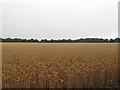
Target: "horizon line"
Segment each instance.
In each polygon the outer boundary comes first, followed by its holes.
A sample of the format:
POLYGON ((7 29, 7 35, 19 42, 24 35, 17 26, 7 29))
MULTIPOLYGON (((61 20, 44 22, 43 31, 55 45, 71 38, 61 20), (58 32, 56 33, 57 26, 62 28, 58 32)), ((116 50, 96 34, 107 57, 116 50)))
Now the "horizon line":
POLYGON ((28 39, 26 40, 30 39, 34 39, 43 40, 43 39, 52 40, 52 39, 55 40, 60 40, 64 39, 68 40, 69 39, 73 40, 80 39, 85 39, 89 38, 94 39, 109 39, 107 40, 113 39, 120 38, 120 37, 113 38, 109 38, 99 37, 86 37, 74 38, 75 39, 71 38, 61 38, 57 39, 53 38, 50 39, 46 38, 40 38, 42 39, 32 37, 31 38, 27 38, 15 37, 0 37, 1 39, 5 39, 9 38, 14 39, 28 39))

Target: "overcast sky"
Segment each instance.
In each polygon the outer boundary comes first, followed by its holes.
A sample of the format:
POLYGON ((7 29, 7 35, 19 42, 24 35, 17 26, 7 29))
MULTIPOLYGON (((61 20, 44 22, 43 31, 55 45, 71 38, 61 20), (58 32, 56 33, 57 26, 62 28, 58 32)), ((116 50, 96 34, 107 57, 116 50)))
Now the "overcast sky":
POLYGON ((25 38, 50 39, 60 39, 64 38, 66 39, 71 38, 69 39, 86 38, 90 37, 107 38, 114 38, 118 37, 118 1, 120 0, 3 0, 0 12, 2 16, 2 20, 0 20, 2 24, 2 37, 7 38, 5 37, 9 37, 16 38, 14 37, 21 38, 25 38))

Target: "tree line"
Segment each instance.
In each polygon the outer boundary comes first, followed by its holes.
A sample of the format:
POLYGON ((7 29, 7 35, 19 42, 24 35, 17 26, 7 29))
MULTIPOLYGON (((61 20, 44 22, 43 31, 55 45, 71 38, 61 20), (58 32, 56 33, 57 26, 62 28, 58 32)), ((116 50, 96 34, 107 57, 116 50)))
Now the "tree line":
POLYGON ((14 38, 4 38, 6 39, 0 38, 0 42, 30 42, 43 43, 116 43, 120 42, 120 38, 110 39, 96 38, 82 38, 74 40, 70 39, 60 39, 56 40, 52 39, 51 40, 43 39, 40 40, 31 38, 32 39, 28 39, 14 38))

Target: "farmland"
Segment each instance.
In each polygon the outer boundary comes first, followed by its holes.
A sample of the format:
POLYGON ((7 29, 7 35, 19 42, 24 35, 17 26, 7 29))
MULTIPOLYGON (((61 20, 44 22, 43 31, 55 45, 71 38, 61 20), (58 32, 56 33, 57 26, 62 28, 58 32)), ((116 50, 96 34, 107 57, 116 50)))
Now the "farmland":
POLYGON ((2 43, 2 77, 2 87, 5 88, 99 88, 104 87, 106 88, 111 87, 115 87, 117 86, 118 76, 118 44, 112 43, 2 43))

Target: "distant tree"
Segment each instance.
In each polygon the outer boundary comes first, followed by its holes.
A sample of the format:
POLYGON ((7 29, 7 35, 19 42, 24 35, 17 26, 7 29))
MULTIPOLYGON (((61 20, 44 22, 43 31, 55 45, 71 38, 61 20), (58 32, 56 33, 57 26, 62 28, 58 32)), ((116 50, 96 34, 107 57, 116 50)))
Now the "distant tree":
POLYGON ((70 39, 66 40, 69 42, 72 42, 72 40, 70 39))
POLYGON ((27 39, 16 38, 12 39, 13 38, 8 38, 4 39, 0 38, 1 41, 0 42, 41 42, 48 43, 46 42, 55 43, 59 43, 57 42, 62 43, 73 43, 71 42, 78 43, 103 43, 114 42, 115 43, 120 42, 120 38, 110 39, 111 40, 105 39, 99 38, 101 39, 97 38, 86 38, 84 39, 82 38, 74 40, 68 39, 60 39, 56 40, 52 39, 51 40, 43 39, 40 41, 36 39, 34 39, 32 38, 27 40, 27 39))
POLYGON ((48 42, 48 40, 47 39, 43 39, 39 42, 48 42))
POLYGON ((51 42, 55 42, 52 38, 50 41, 51 42))
POLYGON ((100 42, 104 42, 104 39, 100 38, 99 41, 100 42))
POLYGON ((114 42, 115 41, 116 42, 120 42, 120 38, 115 38, 114 42))
POLYGON ((109 40, 107 39, 102 40, 105 42, 109 42, 109 40))
POLYGON ((38 42, 40 41, 36 39, 33 41, 38 42))
POLYGON ((114 42, 114 40, 112 39, 110 39, 110 42, 114 42))

